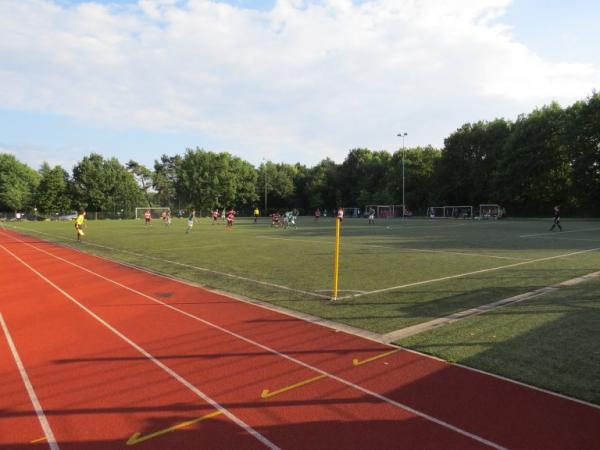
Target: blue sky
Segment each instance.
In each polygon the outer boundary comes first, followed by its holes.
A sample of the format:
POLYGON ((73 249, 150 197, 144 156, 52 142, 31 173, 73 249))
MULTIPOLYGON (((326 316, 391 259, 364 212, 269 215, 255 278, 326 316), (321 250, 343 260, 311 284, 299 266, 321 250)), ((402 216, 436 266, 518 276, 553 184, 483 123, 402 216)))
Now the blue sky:
POLYGON ((600 87, 600 32, 596 22, 600 14, 600 2, 589 0, 453 0, 373 0, 364 2, 348 0, 188 0, 96 1, 4 0, 0 6, 0 152, 9 152, 37 169, 44 160, 69 169, 86 154, 94 152, 151 165, 163 152, 172 155, 195 147, 230 152, 258 165, 263 158, 312 165, 327 156, 341 162, 349 149, 357 147, 395 151, 400 145, 396 133, 408 131, 406 146, 427 145, 441 146, 445 137, 466 122, 503 116, 509 119, 555 100, 564 105, 583 99, 600 87))

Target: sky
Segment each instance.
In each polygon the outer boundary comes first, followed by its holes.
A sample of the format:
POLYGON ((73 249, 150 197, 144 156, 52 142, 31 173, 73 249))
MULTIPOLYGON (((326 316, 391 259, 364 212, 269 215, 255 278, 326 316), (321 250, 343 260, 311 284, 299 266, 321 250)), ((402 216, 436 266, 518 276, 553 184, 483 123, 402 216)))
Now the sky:
POLYGON ((0 0, 0 153, 10 153, 37 170, 44 161, 70 170, 84 155, 94 152, 126 162, 132 159, 151 167, 162 154, 183 154, 187 148, 227 151, 258 166, 263 160, 312 165, 327 157, 340 163, 352 148, 395 151, 403 145, 398 133, 406 133, 405 147, 432 145, 441 149, 445 138, 465 123, 502 117, 513 121, 521 114, 555 101, 566 107, 600 89, 599 0, 270 0, 0 0))

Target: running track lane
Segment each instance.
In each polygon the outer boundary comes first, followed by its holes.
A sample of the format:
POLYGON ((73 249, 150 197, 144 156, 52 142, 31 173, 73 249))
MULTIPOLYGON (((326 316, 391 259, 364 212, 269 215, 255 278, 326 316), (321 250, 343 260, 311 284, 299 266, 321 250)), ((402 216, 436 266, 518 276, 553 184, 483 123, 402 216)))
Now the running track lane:
MULTIPOLYGON (((393 448, 400 442, 410 447, 441 448, 486 448, 474 438, 435 424, 399 408, 364 396, 362 392, 328 378, 291 394, 284 403, 264 401, 259 396, 267 381, 277 385, 286 385, 315 374, 305 368, 269 352, 257 351, 256 347, 210 327, 201 327, 196 321, 182 320, 181 314, 168 312, 147 301, 140 304, 138 295, 123 289, 115 290, 114 286, 82 272, 75 277, 72 271, 29 246, 14 245, 9 251, 37 271, 92 308, 99 311, 110 322, 182 375, 191 380, 214 398, 282 448, 393 448)), ((85 362, 93 367, 116 358, 100 356, 97 358, 54 360, 58 364, 85 362)), ((189 446, 176 448, 193 448, 199 444, 191 439, 189 446)), ((246 448, 241 444, 219 448, 246 448)), ((173 448, 166 442, 163 448, 173 448)))
MULTIPOLYGON (((47 418, 61 449, 101 449, 122 448, 129 437, 136 431, 159 430, 198 417, 214 413, 216 409, 198 397, 93 319, 17 261, 3 255, 0 283, 3 287, 0 308, 47 418), (88 363, 87 358, 105 357, 102 363, 88 363), (61 361, 72 361, 68 365, 61 361)), ((46 441, 31 444, 44 436, 16 368, 15 362, 6 345, 1 345, 0 352, 2 367, 0 374, 1 409, 0 422, 0 449, 47 448, 46 441)), ((209 443, 211 448, 233 448, 237 446, 260 449, 266 447, 220 415, 202 424, 202 442, 209 443)), ((145 441, 143 449, 164 449, 165 441, 170 448, 184 448, 190 443, 185 433, 171 433, 166 441, 155 440, 145 441)), ((0 245, 9 246, 0 239, 0 245)))
MULTIPOLYGON (((598 409, 567 400, 519 385, 404 351, 355 367, 351 364, 353 358, 362 359, 389 351, 389 347, 373 343, 366 340, 303 322, 292 318, 208 292, 172 280, 123 267, 102 259, 78 253, 61 247, 34 244, 59 257, 73 259, 101 274, 188 312, 224 326, 258 342, 369 388, 460 427, 511 448, 593 448, 598 440, 598 409)), ((322 380, 272 399, 283 404, 292 401, 296 394, 310 395, 314 387, 326 381, 322 380)), ((219 352, 209 348, 205 356, 209 358, 220 358, 219 352)), ((262 387, 273 389, 286 385, 273 383, 262 387)), ((295 381, 305 379, 299 373, 295 381)), ((138 295, 137 302, 144 299, 138 295)))

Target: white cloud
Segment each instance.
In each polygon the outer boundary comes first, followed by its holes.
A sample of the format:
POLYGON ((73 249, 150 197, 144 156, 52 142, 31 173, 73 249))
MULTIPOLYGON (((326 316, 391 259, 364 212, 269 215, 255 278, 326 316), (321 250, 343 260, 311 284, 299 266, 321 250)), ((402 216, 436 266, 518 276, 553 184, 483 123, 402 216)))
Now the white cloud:
POLYGON ((139 127, 151 130, 192 130, 201 132, 231 151, 256 162, 264 155, 280 160, 313 162, 325 156, 342 157, 350 147, 397 148, 396 131, 409 130, 409 143, 441 145, 442 138, 464 122, 503 115, 515 115, 552 100, 568 103, 586 96, 600 84, 599 64, 550 63, 513 39, 510 29, 500 22, 511 0, 373 0, 358 4, 350 0, 278 0, 271 11, 257 11, 206 0, 142 0, 134 6, 88 4, 66 7, 44 0, 4 0, 0 5, 0 107, 54 113, 120 129, 139 127))

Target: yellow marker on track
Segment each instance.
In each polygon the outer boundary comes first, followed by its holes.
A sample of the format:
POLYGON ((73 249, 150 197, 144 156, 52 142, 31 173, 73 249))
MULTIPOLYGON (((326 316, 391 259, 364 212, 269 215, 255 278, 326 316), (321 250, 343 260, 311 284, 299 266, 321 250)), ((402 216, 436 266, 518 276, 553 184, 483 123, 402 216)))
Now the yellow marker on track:
POLYGON ((171 427, 162 430, 143 436, 138 432, 135 433, 127 440, 126 445, 131 446, 172 432, 192 425, 200 422, 223 414, 223 411, 216 411, 201 417, 195 419, 180 423, 171 427))
POLYGON ((395 349, 372 357, 367 359, 361 360, 355 358, 352 362, 354 366, 358 366, 380 359, 397 352, 401 350, 399 349, 395 349))
POLYGON ((261 398, 266 399, 283 393, 292 390, 306 385, 317 381, 328 376, 326 375, 320 375, 300 382, 283 388, 272 392, 267 389, 263 390, 261 394, 261 398))
POLYGON ((47 437, 44 436, 44 437, 34 440, 30 441, 31 444, 39 443, 47 441, 47 437))

